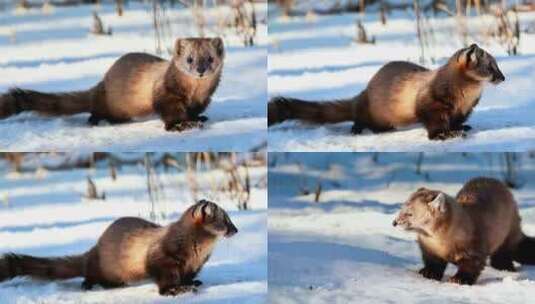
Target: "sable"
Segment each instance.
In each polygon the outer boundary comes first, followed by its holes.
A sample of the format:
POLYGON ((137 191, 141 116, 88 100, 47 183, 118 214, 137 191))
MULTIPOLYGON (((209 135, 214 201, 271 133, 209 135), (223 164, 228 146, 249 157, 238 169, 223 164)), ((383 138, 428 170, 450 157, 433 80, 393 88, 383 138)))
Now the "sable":
POLYGON ((421 66, 408 62, 397 61, 388 63, 381 68, 372 78, 365 89, 357 96, 343 100, 324 102, 309 101, 284 97, 275 97, 268 103, 268 126, 293 119, 316 124, 337 123, 345 121, 353 121, 352 133, 359 134, 366 128, 374 132, 384 132, 421 122, 427 130, 429 139, 442 140, 465 135, 471 127, 464 124, 479 101, 484 83, 488 81, 497 84, 506 79, 498 67, 495 59, 488 53, 473 43, 471 46, 457 51, 445 65, 435 70, 429 70, 421 66))
POLYGON ((84 254, 73 256, 48 258, 9 253, 0 258, 0 282, 19 276, 27 276, 37 279, 51 280, 84 277, 82 288, 90 289, 96 284, 106 288, 118 287, 146 279, 151 279, 158 285, 160 295, 175 295, 188 291, 194 291, 202 282, 194 279, 209 258, 216 242, 221 237, 231 237, 238 231, 224 210, 212 202, 202 200, 187 209, 178 221, 166 227, 135 217, 126 217, 118 219, 107 228, 94 247, 84 254))
POLYGON ((454 198, 440 191, 421 188, 410 196, 393 222, 393 226, 399 226, 408 231, 416 232, 418 236, 418 243, 421 249, 424 266, 418 273, 429 279, 441 280, 448 263, 456 264, 458 269, 456 274, 449 279, 450 282, 473 285, 486 265, 486 258, 490 257, 491 266, 499 270, 516 271, 513 261, 525 264, 535 264, 535 239, 527 236, 522 232, 517 205, 512 194, 503 183, 493 178, 478 177, 467 182, 454 198))
POLYGON ((201 115, 209 104, 211 97, 219 84, 223 65, 224 53, 223 41, 219 38, 187 38, 176 40, 173 56, 170 61, 145 53, 129 53, 119 58, 106 73, 103 80, 89 90, 63 93, 46 93, 15 88, 0 96, 0 118, 5 118, 26 111, 34 111, 48 116, 71 115, 84 112, 90 112, 89 124, 96 125, 103 119, 111 123, 121 123, 128 122, 135 118, 157 113, 165 123, 165 129, 169 131, 180 131, 194 127, 200 127, 207 118, 201 115))

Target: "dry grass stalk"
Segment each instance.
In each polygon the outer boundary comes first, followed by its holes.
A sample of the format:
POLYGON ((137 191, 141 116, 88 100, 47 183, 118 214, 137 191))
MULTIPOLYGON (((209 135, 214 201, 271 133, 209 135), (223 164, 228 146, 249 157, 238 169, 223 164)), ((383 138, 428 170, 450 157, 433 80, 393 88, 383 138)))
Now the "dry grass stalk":
POLYGON ((91 178, 89 175, 87 178, 87 189, 86 193, 84 197, 91 200, 105 200, 106 196, 104 191, 100 194, 99 194, 95 183, 91 178))
POLYGON ((359 20, 358 19, 356 25, 357 37, 353 39, 358 43, 365 44, 375 44, 375 37, 372 36, 372 39, 368 38, 366 31, 361 21, 359 20))
POLYGON ((518 55, 518 48, 520 41, 520 28, 518 15, 515 9, 505 9, 501 7, 500 8, 496 8, 495 12, 496 22, 497 24, 495 33, 492 34, 498 41, 501 45, 505 46, 508 54, 511 55, 518 55))

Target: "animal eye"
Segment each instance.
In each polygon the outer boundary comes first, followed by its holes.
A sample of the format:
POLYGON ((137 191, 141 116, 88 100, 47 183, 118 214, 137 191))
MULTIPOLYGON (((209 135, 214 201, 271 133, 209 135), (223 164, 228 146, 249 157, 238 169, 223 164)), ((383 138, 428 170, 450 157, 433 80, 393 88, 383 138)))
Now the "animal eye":
POLYGON ((190 55, 187 59, 187 63, 191 64, 193 61, 193 59, 190 55))
POLYGON ((208 62, 211 63, 213 63, 214 60, 212 56, 209 56, 208 58, 208 62))

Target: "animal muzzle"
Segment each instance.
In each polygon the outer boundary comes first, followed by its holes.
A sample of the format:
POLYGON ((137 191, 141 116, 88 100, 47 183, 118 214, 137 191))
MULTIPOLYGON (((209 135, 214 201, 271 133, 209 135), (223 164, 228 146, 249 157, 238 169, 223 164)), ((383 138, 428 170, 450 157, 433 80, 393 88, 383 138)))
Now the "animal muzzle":
POLYGON ((197 72, 199 77, 203 77, 210 68, 211 64, 207 61, 209 60, 201 59, 200 59, 198 63, 196 68, 196 72, 197 72))
POLYGON ((200 66, 196 68, 196 70, 199 75, 199 77, 203 77, 204 73, 205 75, 206 69, 204 66, 200 66))
POLYGON ((493 84, 497 84, 502 82, 505 81, 505 77, 502 72, 498 69, 496 69, 495 71, 494 69, 492 76, 491 81, 493 84))
POLYGON ((238 230, 231 222, 227 227, 227 231, 225 235, 225 237, 229 238, 236 234, 238 231, 238 230))
POLYGON ((395 227, 401 227, 402 229, 406 229, 410 226, 408 222, 403 218, 401 218, 398 216, 393 220, 392 225, 395 227))

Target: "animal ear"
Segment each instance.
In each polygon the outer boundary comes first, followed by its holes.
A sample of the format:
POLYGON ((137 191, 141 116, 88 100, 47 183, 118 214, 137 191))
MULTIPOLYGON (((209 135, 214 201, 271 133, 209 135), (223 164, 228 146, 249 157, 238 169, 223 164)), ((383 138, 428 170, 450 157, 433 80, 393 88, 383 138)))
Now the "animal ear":
POLYGON ((476 58, 475 56, 472 56, 478 48, 477 44, 474 43, 469 46, 458 51, 456 57, 457 62, 467 64, 476 58))
POLYGON ((211 39, 211 43, 214 48, 216 49, 218 56, 220 56, 221 57, 224 53, 224 44, 222 38, 218 37, 211 39))
POLYGON ((204 221, 205 217, 205 212, 204 207, 205 209, 208 203, 208 202, 204 200, 199 200, 195 205, 195 206, 192 211, 192 217, 194 221, 198 223, 202 223, 204 221))
POLYGON ((467 64, 471 62, 477 62, 477 52, 479 48, 477 44, 474 43, 467 48, 466 55, 466 62, 467 64))
POLYGON ((432 201, 427 204, 432 208, 432 209, 437 211, 443 213, 446 211, 446 197, 444 193, 440 192, 432 201))
POLYGON ((425 190, 428 190, 424 187, 421 187, 417 189, 417 193, 418 192, 425 190))
POLYGON ((195 222, 200 223, 204 222, 208 218, 212 218, 215 212, 214 208, 213 203, 212 203, 204 199, 197 202, 196 206, 192 212, 192 216, 195 222))
POLYGON ((185 41, 184 39, 177 38, 175 42, 175 53, 177 54, 181 54, 184 49, 185 41))
POLYGON ((206 201, 206 203, 203 207, 202 209, 203 215, 206 219, 206 217, 211 218, 214 214, 213 205, 210 203, 206 201))

